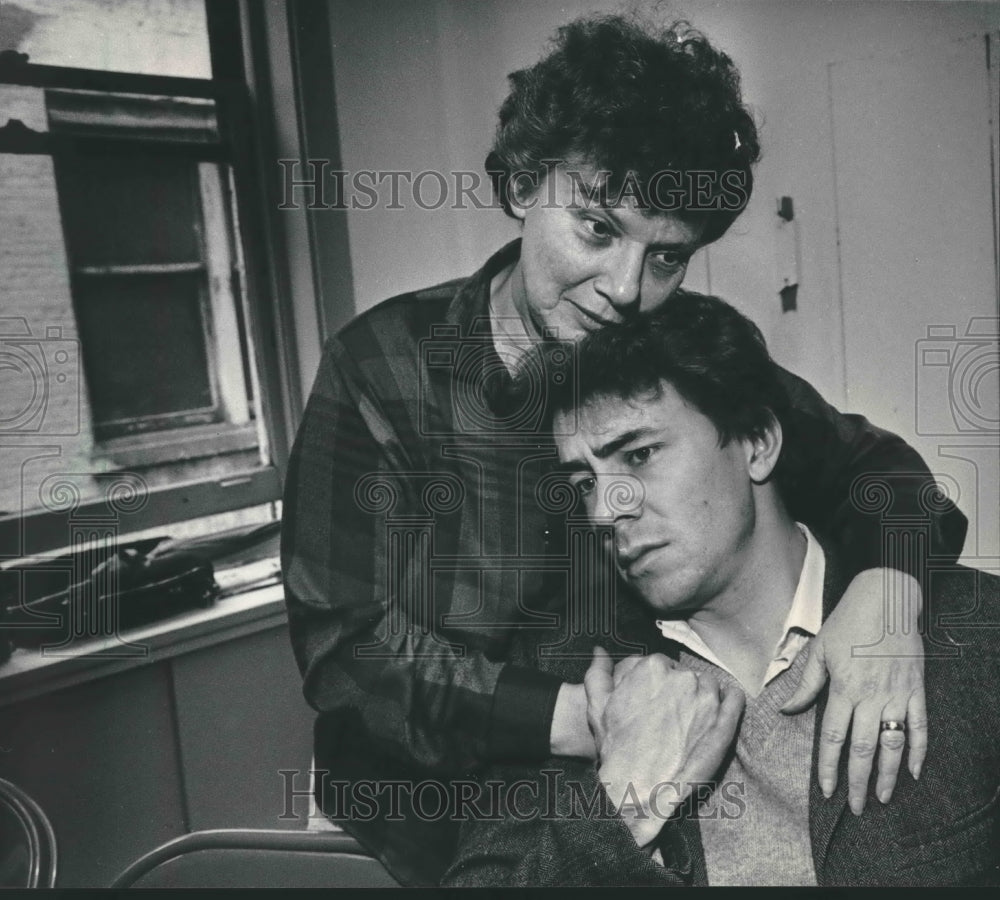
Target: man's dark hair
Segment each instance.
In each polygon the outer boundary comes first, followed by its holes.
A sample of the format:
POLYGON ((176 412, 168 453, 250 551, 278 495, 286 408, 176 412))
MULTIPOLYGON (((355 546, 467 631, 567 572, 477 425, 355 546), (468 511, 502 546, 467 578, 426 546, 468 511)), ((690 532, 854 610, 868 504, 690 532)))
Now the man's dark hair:
POLYGON ((763 335, 754 323, 720 298, 682 291, 656 311, 590 333, 578 344, 547 342, 537 345, 533 354, 523 361, 514 385, 518 396, 545 396, 548 422, 559 412, 572 410, 595 398, 610 397, 629 402, 659 395, 663 381, 669 383, 687 403, 705 415, 716 427, 722 447, 734 439, 753 438, 764 432, 774 417, 782 427, 786 440, 776 472, 786 488, 792 485, 794 465, 791 454, 785 452, 791 442, 790 400, 778 367, 771 359, 763 335), (539 392, 539 379, 545 383, 539 392))
POLYGON ((759 158, 759 141, 753 118, 742 102, 739 72, 727 55, 713 48, 706 38, 682 21, 660 31, 624 16, 599 16, 575 21, 558 29, 552 51, 534 66, 509 74, 511 91, 501 107, 495 143, 485 162, 497 196, 509 215, 517 176, 531 175, 535 185, 558 162, 591 165, 611 173, 608 184, 616 197, 631 178, 641 206, 694 214, 693 210, 709 208, 703 240, 706 244, 720 237, 745 207, 753 186, 751 166, 759 158), (672 193, 673 177, 655 177, 662 172, 679 173, 686 198, 676 207, 677 195, 672 193), (708 194, 692 202, 699 171, 707 174, 708 194))

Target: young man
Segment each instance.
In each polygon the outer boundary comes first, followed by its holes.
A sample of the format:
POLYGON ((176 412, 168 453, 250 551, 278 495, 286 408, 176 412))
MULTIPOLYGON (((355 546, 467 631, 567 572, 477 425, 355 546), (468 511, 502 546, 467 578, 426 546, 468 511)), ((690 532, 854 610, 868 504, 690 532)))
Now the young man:
MULTIPOLYGON (((552 381, 559 460, 591 519, 613 525, 616 569, 642 606, 624 611, 632 624, 623 633, 659 652, 622 660, 615 668, 599 648, 585 680, 599 764, 558 760, 540 770, 498 769, 486 773, 485 782, 502 786, 466 817, 459 853, 445 883, 458 885, 655 884, 759 885, 999 883, 1000 868, 1000 578, 948 564, 934 570, 928 601, 929 636, 953 650, 927 659, 927 700, 933 726, 928 762, 917 780, 904 776, 891 805, 877 805, 862 818, 849 815, 844 784, 827 800, 816 784, 822 740, 821 710, 783 716, 816 635, 846 582, 840 554, 792 517, 786 501, 811 474, 783 447, 789 400, 756 326, 718 299, 687 294, 648 318, 590 336, 579 349, 577 380, 569 370, 552 381), (953 627, 939 628, 940 604, 966 610, 953 627)), ((923 698, 914 693, 908 703, 872 707, 888 754, 899 757, 905 727, 924 717, 923 698)), ((562 677, 580 676, 585 662, 551 662, 541 638, 535 659, 562 677)), ((841 702, 832 691, 819 706, 841 702)))
MULTIPOLYGON (((359 317, 328 342, 289 464, 284 505, 283 568, 292 640, 308 701, 316 709, 315 760, 332 780, 383 784, 459 774, 497 760, 541 761, 550 754, 588 756, 594 753, 582 687, 506 659, 517 633, 560 617, 569 634, 583 593, 602 581, 600 559, 592 558, 589 572, 570 572, 564 512, 555 501, 539 506, 556 455, 550 436, 538 430, 537 404, 510 405, 505 399, 510 373, 537 339, 573 339, 664 305, 680 288, 692 252, 723 235, 749 198, 759 141, 732 62, 698 34, 677 28, 655 33, 620 17, 577 21, 561 29, 552 52, 532 68, 514 73, 487 166, 504 209, 522 223, 522 238, 499 251, 471 278, 394 298, 359 317)), ((884 657, 855 660, 850 649, 882 635, 883 584, 881 548, 865 538, 878 523, 852 508, 849 488, 856 477, 871 472, 898 474, 898 501, 910 506, 930 478, 920 458, 899 439, 831 408, 806 384, 786 374, 816 479, 801 499, 806 522, 831 526, 858 577, 817 641, 816 660, 824 659, 845 705, 830 716, 831 745, 823 760, 830 777, 855 705, 907 695, 920 685, 919 645, 912 632, 887 638, 884 657)), ((320 802, 406 882, 426 883, 439 877, 458 826, 447 816, 430 823, 407 815, 356 815, 337 806, 320 782, 320 802)), ((855 732, 851 797, 860 813, 877 734, 855 732)), ((934 522, 934 539, 939 552, 960 553, 966 521, 950 504, 934 522)), ((818 691, 826 675, 820 664, 794 700, 799 709, 818 691)), ((919 759, 924 733, 914 727, 910 735, 919 759)), ((919 592, 909 575, 895 573, 895 582, 919 592)))

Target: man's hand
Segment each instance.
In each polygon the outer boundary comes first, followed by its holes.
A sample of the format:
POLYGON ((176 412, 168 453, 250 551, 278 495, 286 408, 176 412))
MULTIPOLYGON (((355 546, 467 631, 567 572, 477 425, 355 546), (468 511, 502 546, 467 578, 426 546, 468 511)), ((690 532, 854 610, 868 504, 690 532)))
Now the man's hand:
POLYGON ((713 675, 682 669, 661 654, 629 659, 620 676, 603 648, 595 648, 594 660, 585 679, 589 714, 599 758, 599 777, 641 848, 653 841, 674 809, 689 796, 693 784, 708 782, 716 773, 735 735, 746 698, 738 688, 722 690, 713 675))
POLYGON ((829 671, 830 693, 821 729, 818 771, 820 787, 827 798, 836 789, 839 758, 849 730, 851 737, 848 765, 849 805, 857 816, 863 811, 875 751, 879 748, 876 794, 883 804, 891 799, 906 739, 909 743, 908 767, 914 778, 918 778, 927 748, 927 719, 923 678, 924 652, 917 621, 923 597, 918 582, 910 576, 891 569, 871 569, 856 576, 817 636, 810 643, 809 656, 797 691, 781 711, 794 714, 806 709, 822 689, 829 671), (880 731, 881 721, 906 722, 906 731, 880 731))

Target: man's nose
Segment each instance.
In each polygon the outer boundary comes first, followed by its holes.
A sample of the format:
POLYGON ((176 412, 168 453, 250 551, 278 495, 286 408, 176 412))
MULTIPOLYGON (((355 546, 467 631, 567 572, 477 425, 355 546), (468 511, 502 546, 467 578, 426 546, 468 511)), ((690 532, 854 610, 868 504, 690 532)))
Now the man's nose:
POLYGON ((615 309, 624 312, 637 305, 639 301, 646 254, 641 246, 632 246, 623 243, 618 252, 608 255, 604 269, 595 282, 595 289, 610 302, 615 309))
POLYGON ((640 517, 644 498, 644 489, 641 481, 634 476, 623 474, 600 481, 597 486, 591 515, 596 522, 619 526, 626 522, 640 517))

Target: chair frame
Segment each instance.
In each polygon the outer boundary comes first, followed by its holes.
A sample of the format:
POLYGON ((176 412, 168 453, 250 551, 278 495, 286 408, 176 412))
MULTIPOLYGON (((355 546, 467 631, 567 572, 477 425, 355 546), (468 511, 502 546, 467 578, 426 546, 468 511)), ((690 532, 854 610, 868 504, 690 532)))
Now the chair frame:
POLYGON ((52 825, 43 810, 35 800, 14 784, 0 777, 0 799, 8 804, 18 816, 24 826, 28 839, 30 859, 30 867, 27 887, 32 888, 42 887, 51 888, 55 885, 58 861, 56 839, 52 825), (44 874, 42 868, 43 858, 48 863, 44 874))
POLYGON ((343 832, 267 829, 209 829, 182 835, 148 852, 127 867, 109 886, 114 889, 129 888, 154 869, 175 858, 190 853, 211 850, 247 850, 298 851, 342 854, 364 859, 375 859, 350 835, 343 832))

